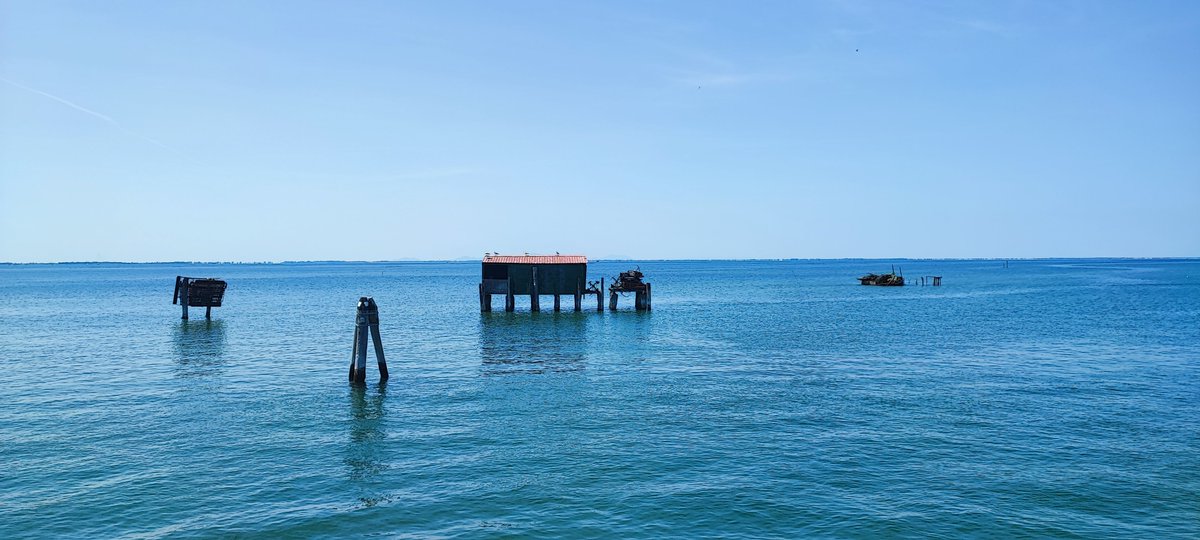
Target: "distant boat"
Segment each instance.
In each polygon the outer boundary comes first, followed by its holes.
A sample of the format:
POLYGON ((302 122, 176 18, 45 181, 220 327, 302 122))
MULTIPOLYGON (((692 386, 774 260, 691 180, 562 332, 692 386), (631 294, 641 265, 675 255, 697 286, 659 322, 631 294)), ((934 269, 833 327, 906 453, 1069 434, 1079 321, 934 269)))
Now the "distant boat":
POLYGON ((885 274, 868 274, 859 278, 861 285, 888 286, 905 286, 905 281, 902 274, 897 274, 894 265, 891 273, 885 274))

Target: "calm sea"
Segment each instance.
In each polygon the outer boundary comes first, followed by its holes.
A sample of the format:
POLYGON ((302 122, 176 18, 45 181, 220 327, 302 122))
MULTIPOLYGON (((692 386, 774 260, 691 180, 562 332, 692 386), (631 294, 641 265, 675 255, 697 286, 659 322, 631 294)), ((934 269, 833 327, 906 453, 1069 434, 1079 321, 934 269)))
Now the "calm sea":
MULTIPOLYGON (((876 288, 857 285, 856 275, 890 270, 891 261, 640 262, 654 289, 654 312, 605 311, 530 313, 525 298, 514 314, 478 312, 479 263, 343 263, 261 265, 107 264, 0 266, 0 537, 444 537, 1094 537, 1200 537, 1200 260, 1041 260, 1037 261, 901 261, 906 276, 944 275, 943 287, 876 288), (362 294, 378 300, 391 381, 381 386, 371 358, 366 388, 347 385, 356 299, 362 294), (176 274, 228 279, 227 305, 183 323, 170 297, 176 274)), ((591 265, 591 277, 611 276, 635 263, 598 262, 591 265)))

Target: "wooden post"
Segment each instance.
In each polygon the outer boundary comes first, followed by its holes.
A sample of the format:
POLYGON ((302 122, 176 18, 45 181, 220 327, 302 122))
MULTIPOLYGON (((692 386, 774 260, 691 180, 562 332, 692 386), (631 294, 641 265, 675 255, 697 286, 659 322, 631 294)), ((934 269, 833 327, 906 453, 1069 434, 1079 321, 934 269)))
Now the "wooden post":
POLYGON ((357 358, 359 347, 359 336, 361 329, 357 322, 357 314, 356 317, 356 322, 353 339, 352 351, 349 368, 349 382, 356 382, 356 377, 359 372, 357 368, 357 358))
POLYGON ((582 290, 581 292, 582 284, 577 282, 577 287, 574 296, 574 309, 576 312, 580 312, 582 307, 582 290))
POLYGON ((480 298, 481 312, 492 312, 492 296, 490 292, 485 292, 484 285, 482 282, 479 286, 480 294, 480 298))
POLYGON ((354 383, 365 383, 365 374, 366 356, 368 344, 369 328, 366 323, 366 315, 360 312, 357 316, 356 325, 357 329, 358 341, 356 349, 356 369, 354 383))
POLYGON ((512 284, 512 280, 510 276, 508 279, 505 300, 505 312, 513 312, 515 309, 515 298, 513 293, 512 284))
POLYGON ((207 320, 211 320, 211 306, 206 306, 206 310, 205 317, 207 320))
POLYGON ((356 312, 355 341, 350 372, 350 381, 353 383, 365 383, 365 370, 367 341, 369 332, 368 319, 365 310, 367 297, 361 297, 358 304, 356 312))
POLYGON ((600 282, 600 288, 598 289, 596 294, 597 298, 597 312, 603 312, 603 302, 604 280, 603 276, 600 282))
POLYGON ((617 308, 618 294, 615 290, 610 293, 609 303, 609 307, 610 311, 615 311, 617 308))
POLYGON ((182 278, 181 302, 182 306, 182 320, 189 320, 189 312, 188 312, 190 300, 190 278, 182 278))
POLYGON ((648 311, 652 310, 652 292, 650 283, 646 283, 645 288, 645 309, 648 311))
POLYGON ((367 312, 368 322, 377 358, 377 364, 380 374, 380 381, 386 381, 389 376, 380 335, 379 327, 378 308, 373 298, 367 297, 367 312))
POLYGON ((554 294, 554 311, 559 313, 560 309, 560 295, 558 294, 554 294))
POLYGON ((531 303, 531 311, 536 312, 540 311, 540 306, 537 273, 537 267, 533 265, 532 270, 531 297, 530 299, 531 303))

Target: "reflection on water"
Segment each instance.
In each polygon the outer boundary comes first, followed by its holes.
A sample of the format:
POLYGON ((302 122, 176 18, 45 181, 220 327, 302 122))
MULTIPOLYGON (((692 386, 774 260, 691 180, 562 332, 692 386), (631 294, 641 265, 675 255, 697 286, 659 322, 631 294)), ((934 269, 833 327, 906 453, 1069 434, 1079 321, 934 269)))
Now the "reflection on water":
POLYGON ((226 332, 223 320, 188 321, 184 320, 177 323, 173 333, 173 349, 177 359, 178 375, 185 377, 203 376, 218 373, 223 363, 223 357, 226 344, 226 332))
POLYGON ((383 462, 382 450, 386 435, 383 428, 385 412, 384 403, 386 396, 386 382, 382 382, 372 388, 361 385, 353 385, 349 387, 351 420, 349 436, 349 443, 345 462, 349 470, 349 479, 357 481, 369 480, 386 468, 383 462))
POLYGON ((481 362, 484 375, 525 374, 578 371, 584 369, 587 347, 587 324, 590 313, 561 312, 557 313, 481 313, 479 333, 481 362))

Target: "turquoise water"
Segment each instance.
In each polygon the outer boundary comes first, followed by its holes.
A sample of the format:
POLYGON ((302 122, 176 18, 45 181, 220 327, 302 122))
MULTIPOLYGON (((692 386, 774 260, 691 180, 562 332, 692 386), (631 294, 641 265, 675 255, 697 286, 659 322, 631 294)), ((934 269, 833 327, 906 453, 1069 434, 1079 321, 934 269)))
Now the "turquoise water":
MULTIPOLYGON (((905 275, 942 274, 943 287, 859 287, 856 275, 889 270, 892 261, 641 262, 654 291, 654 312, 604 312, 529 313, 526 298, 514 314, 477 312, 478 263, 349 263, 260 265, 40 265, 0 267, 0 537, 326 537, 373 534, 389 537, 909 537, 1018 536, 1183 538, 1200 536, 1200 261, 1064 260, 1054 261, 903 261, 905 275), (366 389, 346 384, 356 300, 361 294, 378 300, 391 381, 381 386, 371 359, 366 389), (176 274, 223 277, 230 282, 225 306, 184 323, 169 299, 176 274)), ((592 263, 591 276, 612 276, 632 263, 592 263)))

